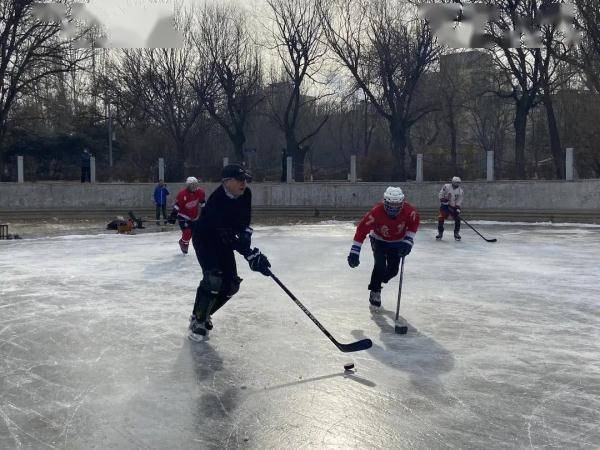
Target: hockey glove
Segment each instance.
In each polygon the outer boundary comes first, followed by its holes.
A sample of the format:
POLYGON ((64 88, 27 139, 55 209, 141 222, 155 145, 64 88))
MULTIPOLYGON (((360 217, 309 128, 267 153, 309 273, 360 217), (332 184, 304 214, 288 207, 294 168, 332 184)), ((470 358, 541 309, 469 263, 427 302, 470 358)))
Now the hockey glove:
POLYGON ((173 225, 176 223, 178 212, 178 210, 174 208, 171 212, 167 221, 168 221, 168 223, 173 225))
POLYGON ((398 252, 399 257, 403 257, 407 256, 411 252, 413 244, 413 240, 412 238, 407 236, 399 243, 398 252))
POLYGON ((253 229, 248 226, 244 231, 240 232, 238 236, 238 245, 240 253, 245 254, 250 253, 251 249, 251 240, 253 229))
POLYGON ((457 217, 461 214, 461 210, 458 206, 454 208, 454 213, 455 217, 457 217))
POLYGON ((270 276, 271 272, 269 268, 271 267, 270 263, 265 255, 261 253, 258 248, 254 248, 249 255, 245 257, 249 264, 251 270, 259 272, 266 276, 270 276))
POLYGON ((357 267, 360 263, 359 257, 361 248, 361 243, 355 242, 354 242, 352 246, 349 254, 347 260, 350 267, 353 268, 357 267))

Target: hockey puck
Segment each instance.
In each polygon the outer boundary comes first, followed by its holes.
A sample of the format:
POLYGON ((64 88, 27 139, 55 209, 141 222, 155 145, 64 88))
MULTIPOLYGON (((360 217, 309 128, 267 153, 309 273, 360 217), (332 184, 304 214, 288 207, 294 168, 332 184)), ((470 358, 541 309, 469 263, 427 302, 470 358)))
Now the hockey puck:
POLYGON ((354 369, 355 366, 354 363, 347 363, 345 364, 344 365, 344 370, 347 371, 354 369))

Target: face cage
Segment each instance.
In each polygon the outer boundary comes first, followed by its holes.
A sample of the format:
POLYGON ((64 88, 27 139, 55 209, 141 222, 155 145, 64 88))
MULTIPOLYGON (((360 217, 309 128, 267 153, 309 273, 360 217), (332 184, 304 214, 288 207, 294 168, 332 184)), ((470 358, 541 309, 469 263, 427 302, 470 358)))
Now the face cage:
POLYGON ((403 202, 401 203, 390 203, 386 201, 384 201, 384 208, 386 212, 389 216, 394 217, 398 215, 401 211, 403 206, 403 202))

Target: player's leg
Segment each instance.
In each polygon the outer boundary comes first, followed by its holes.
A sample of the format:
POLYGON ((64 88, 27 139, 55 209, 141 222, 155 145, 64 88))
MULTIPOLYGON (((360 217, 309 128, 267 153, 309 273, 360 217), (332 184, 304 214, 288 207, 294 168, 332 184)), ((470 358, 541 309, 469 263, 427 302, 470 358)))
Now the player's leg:
POLYGON ((381 284, 385 277, 387 271, 386 264, 386 259, 385 252, 381 244, 378 240, 371 238, 371 243, 374 259, 374 266, 372 271, 370 283, 367 289, 371 290, 369 300, 372 306, 378 307, 381 306, 381 284))
POLYGON ((460 218, 457 214, 454 218, 454 237, 457 241, 461 240, 460 232, 460 228, 461 224, 460 218))
POLYGON ((445 219, 447 219, 449 215, 449 208, 446 206, 441 206, 439 211, 438 220, 438 233, 436 236, 436 240, 441 240, 443 236, 444 230, 444 225, 445 219))
POLYGON ((179 218, 179 225, 182 232, 182 236, 179 242, 180 248, 183 253, 186 254, 188 253, 189 243, 191 239, 192 235, 192 231, 191 224, 187 219, 179 218))
POLYGON ((397 275, 399 271, 400 257, 396 248, 391 248, 386 249, 385 255, 386 257, 386 274, 383 282, 386 283, 392 279, 397 275))

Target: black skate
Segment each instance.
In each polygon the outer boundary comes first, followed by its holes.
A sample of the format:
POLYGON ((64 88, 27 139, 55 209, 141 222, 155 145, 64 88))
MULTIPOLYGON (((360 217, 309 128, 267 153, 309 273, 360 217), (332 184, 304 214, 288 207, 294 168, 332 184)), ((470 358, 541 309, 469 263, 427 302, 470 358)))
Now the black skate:
POLYGON ((443 234, 444 233, 437 233, 439 234, 435 237, 437 241, 442 240, 443 234))
POLYGON ((207 339, 209 332, 207 328, 205 323, 202 323, 197 320, 195 316, 190 316, 190 323, 188 329, 188 338, 193 341, 197 342, 201 342, 207 339))
POLYGON ((457 232, 455 232, 454 235, 454 237, 456 241, 460 241, 461 239, 461 237, 459 233, 457 232))
POLYGON ((381 292, 379 291, 370 291, 370 295, 369 300, 370 304, 374 307, 377 308, 381 307, 381 292))

